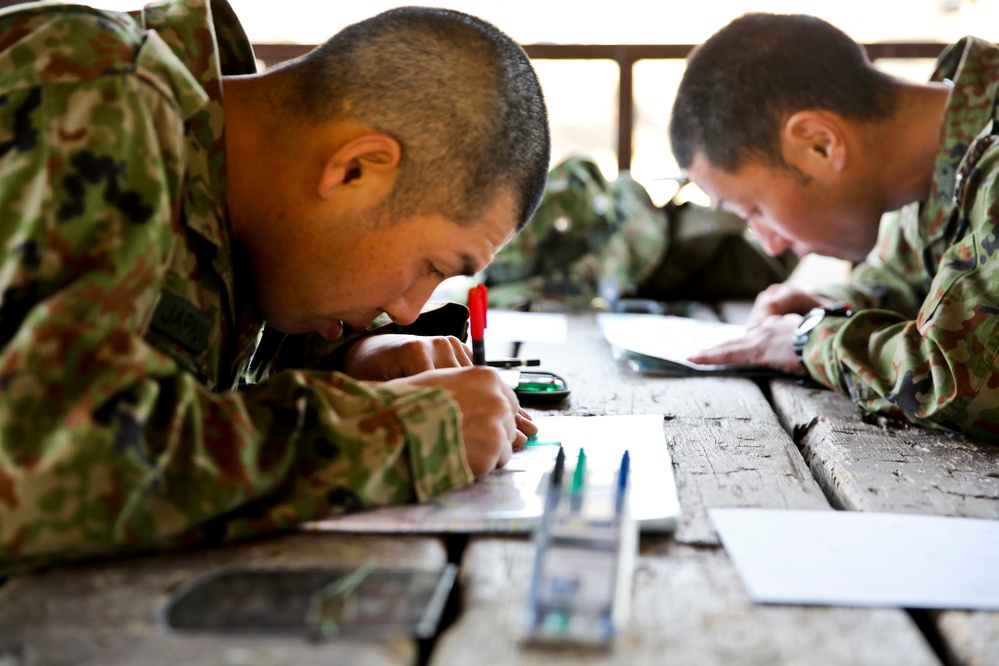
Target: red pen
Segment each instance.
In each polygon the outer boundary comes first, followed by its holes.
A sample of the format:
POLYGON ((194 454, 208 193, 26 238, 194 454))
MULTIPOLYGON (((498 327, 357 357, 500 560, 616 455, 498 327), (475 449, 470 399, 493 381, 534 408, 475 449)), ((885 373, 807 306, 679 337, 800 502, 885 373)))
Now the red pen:
POLYGON ((486 326, 486 314, 488 297, 486 286, 481 284, 470 288, 468 295, 468 305, 470 312, 470 322, 473 358, 473 364, 478 365, 485 365, 484 330, 486 326))

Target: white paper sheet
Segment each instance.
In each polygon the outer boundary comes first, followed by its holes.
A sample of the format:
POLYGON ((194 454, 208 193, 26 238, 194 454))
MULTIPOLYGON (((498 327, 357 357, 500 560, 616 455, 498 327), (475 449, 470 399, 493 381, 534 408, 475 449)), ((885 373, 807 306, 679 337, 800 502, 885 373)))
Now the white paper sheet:
POLYGON ((995 566, 999 545, 999 521, 922 515, 836 511, 808 511, 749 509, 710 509, 710 517, 753 602, 765 603, 918 608, 999 610, 999 567, 995 566))
POLYGON ((768 371, 760 366, 746 365, 714 365, 696 364, 686 359, 691 355, 745 335, 746 326, 676 316, 622 313, 600 313, 597 318, 605 338, 610 344, 615 358, 628 361, 636 371, 651 374, 703 374, 712 373, 735 374, 756 374, 768 371))
POLYGON ((568 325, 568 317, 560 313, 540 313, 493 309, 487 311, 487 324, 485 332, 485 341, 559 343, 566 341, 568 325))

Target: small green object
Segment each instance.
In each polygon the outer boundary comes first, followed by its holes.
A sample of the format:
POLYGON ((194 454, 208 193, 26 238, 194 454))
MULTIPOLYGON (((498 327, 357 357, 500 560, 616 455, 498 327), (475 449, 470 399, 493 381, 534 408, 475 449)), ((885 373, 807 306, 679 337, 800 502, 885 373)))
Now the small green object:
POLYGON ((580 448, 577 459, 572 485, 572 491, 573 495, 578 495, 582 490, 585 478, 586 468, 586 456, 584 448, 580 448))
POLYGON ((561 382, 552 381, 548 382, 522 382, 518 384, 517 389, 524 391, 532 391, 547 392, 564 390, 564 386, 561 382))
POLYGON ((536 434, 528 437, 524 445, 526 447, 554 446, 561 446, 561 441, 540 441, 536 434))

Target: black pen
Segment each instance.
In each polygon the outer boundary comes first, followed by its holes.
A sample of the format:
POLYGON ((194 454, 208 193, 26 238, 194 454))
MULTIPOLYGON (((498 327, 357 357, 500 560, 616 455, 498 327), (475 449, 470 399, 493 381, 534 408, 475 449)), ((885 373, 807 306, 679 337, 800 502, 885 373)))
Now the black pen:
POLYGON ((546 556, 548 552, 548 546, 551 539, 551 531, 561 491, 561 485, 565 462, 565 453, 560 443, 553 470, 550 475, 545 500, 544 510, 535 533, 535 558, 532 575, 532 582, 529 589, 530 599, 530 607, 532 611, 530 623, 537 629, 545 613, 540 614, 541 604, 538 596, 542 589, 542 584, 544 577, 546 556))
POLYGON ((507 369, 518 367, 529 367, 540 366, 540 359, 503 358, 503 359, 486 360, 486 365, 492 367, 507 369))
POLYGON ((554 466, 549 481, 544 511, 546 520, 551 520, 554 516, 554 512, 561 494, 561 484, 564 471, 565 461, 565 454, 564 449, 560 443, 554 466))

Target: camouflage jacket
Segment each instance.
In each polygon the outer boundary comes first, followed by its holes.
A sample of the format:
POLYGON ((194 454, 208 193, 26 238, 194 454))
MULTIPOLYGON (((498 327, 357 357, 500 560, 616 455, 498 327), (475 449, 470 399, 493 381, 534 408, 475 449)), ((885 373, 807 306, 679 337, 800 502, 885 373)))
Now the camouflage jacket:
POLYGON ((0 574, 61 559, 238 537, 289 527, 301 521, 365 506, 425 499, 473 481, 462 451, 458 408, 443 389, 391 390, 381 384, 356 382, 337 372, 287 369, 245 386, 245 371, 264 326, 252 312, 246 277, 236 272, 228 232, 221 76, 254 71, 253 51, 229 6, 222 0, 166 0, 129 15, 46 3, 0 11, 0 436, 0 574))
POLYGON ((812 376, 830 387, 845 391, 865 410, 902 417, 917 424, 966 433, 982 440, 999 442, 999 174, 999 126, 996 122, 999 85, 999 47, 970 36, 950 47, 940 58, 932 80, 954 83, 947 106, 931 189, 924 201, 902 209, 894 221, 883 226, 877 248, 868 261, 859 265, 845 288, 824 290, 824 294, 847 301, 857 313, 849 318, 828 318, 814 330, 805 352, 805 362, 812 376))

